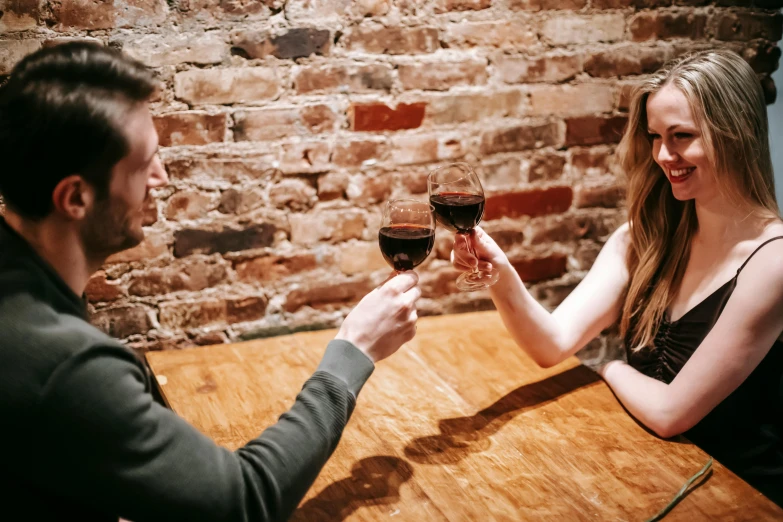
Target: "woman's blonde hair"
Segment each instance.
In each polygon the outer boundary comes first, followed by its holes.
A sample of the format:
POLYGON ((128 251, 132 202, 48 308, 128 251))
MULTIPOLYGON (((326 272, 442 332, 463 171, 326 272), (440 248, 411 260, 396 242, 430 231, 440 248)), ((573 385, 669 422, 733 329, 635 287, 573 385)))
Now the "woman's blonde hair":
POLYGON ((691 239, 698 226, 694 201, 676 201, 665 175, 652 158, 652 139, 648 135, 646 107, 649 96, 672 84, 685 95, 703 140, 708 160, 713 167, 719 191, 733 205, 749 214, 773 218, 779 215, 775 197, 773 171, 769 148, 766 106, 762 87, 751 67, 736 53, 726 50, 711 50, 688 55, 670 62, 637 88, 631 100, 628 125, 618 150, 622 166, 628 177, 628 208, 631 240, 627 260, 631 277, 622 312, 620 327, 631 348, 637 350, 650 345, 662 320, 680 285, 689 256, 691 239))

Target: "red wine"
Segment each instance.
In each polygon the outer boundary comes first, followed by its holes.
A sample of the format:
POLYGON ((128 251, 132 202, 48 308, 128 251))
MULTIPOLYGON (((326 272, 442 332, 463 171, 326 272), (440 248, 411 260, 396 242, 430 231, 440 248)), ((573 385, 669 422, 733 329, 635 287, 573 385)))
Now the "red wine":
POLYGON ((434 208, 436 220, 448 229, 462 233, 468 233, 479 224, 483 215, 485 203, 485 196, 461 192, 441 192, 430 197, 430 203, 434 208))
POLYGON ((385 259, 397 271, 410 270, 422 263, 430 253, 434 245, 435 233, 433 229, 421 225, 407 224, 397 224, 381 228, 379 235, 379 243, 381 251, 385 259))

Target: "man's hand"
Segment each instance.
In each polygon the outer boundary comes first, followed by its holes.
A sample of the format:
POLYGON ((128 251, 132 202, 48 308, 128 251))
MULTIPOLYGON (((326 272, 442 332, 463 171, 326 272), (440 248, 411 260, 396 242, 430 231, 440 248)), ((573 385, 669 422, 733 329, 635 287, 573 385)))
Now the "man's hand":
POLYGON ((418 282, 418 275, 412 271, 408 271, 390 277, 387 281, 364 297, 345 319, 336 337, 350 342, 369 357, 375 363, 393 354, 406 342, 410 341, 415 336, 417 316, 416 302, 421 295, 420 289, 416 286, 418 282))

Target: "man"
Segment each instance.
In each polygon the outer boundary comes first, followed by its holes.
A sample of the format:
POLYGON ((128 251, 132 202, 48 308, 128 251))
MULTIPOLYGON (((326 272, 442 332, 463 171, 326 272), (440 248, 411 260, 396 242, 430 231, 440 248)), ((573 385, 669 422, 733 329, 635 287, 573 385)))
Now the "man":
POLYGON ((139 244, 143 240, 142 209, 151 189, 167 184, 167 175, 157 154, 158 142, 147 102, 154 90, 153 78, 143 66, 110 49, 87 43, 71 43, 39 51, 21 60, 0 92, 0 192, 8 209, 0 222, 0 441, 5 453, 0 482, 4 519, 32 521, 42 520, 117 521, 119 517, 135 521, 252 521, 288 519, 335 448, 354 407, 357 395, 378 361, 392 354, 415 334, 417 279, 412 272, 395 277, 366 296, 346 319, 314 374, 305 384, 293 407, 257 438, 235 452, 223 449, 171 412, 153 401, 146 369, 130 350, 88 324, 83 292, 90 275, 101 266, 108 255, 139 244))

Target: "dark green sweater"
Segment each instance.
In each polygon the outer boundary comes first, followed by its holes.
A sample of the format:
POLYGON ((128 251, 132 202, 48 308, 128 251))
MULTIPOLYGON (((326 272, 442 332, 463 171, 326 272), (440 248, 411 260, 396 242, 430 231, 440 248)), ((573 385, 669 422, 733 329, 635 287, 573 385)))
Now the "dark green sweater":
POLYGON ((304 385, 292 408, 273 426, 235 452, 219 447, 174 413, 154 401, 147 369, 128 348, 91 326, 86 319, 85 304, 39 256, 0 217, 0 445, 4 452, 0 475, 0 496, 5 520, 46 521, 73 519, 83 522, 116 520, 120 517, 135 521, 250 521, 287 520, 335 448, 354 407, 358 392, 373 370, 372 362, 349 342, 331 341, 316 372, 304 385))

